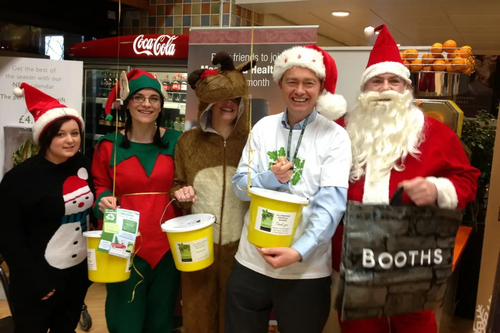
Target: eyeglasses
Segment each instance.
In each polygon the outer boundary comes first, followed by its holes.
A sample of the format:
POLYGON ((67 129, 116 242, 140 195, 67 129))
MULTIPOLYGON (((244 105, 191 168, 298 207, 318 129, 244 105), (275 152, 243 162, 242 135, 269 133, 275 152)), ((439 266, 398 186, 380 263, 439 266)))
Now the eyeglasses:
POLYGON ((146 99, 152 104, 157 104, 161 103, 161 98, 158 96, 152 96, 148 98, 141 95, 135 95, 131 97, 132 100, 137 103, 144 103, 146 99))

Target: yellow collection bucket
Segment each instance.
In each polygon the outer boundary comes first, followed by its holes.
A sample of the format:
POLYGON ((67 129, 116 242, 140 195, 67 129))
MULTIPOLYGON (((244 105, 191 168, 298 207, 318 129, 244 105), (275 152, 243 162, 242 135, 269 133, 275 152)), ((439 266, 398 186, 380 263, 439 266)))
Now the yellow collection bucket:
POLYGON ((198 271, 208 267, 214 262, 213 235, 213 224, 216 220, 214 215, 208 214, 193 214, 171 219, 162 224, 162 230, 167 233, 168 238, 173 256, 175 264, 178 270, 186 272, 198 271))
POLYGON ((101 230, 97 230, 93 231, 88 231, 83 233, 83 236, 87 238, 88 277, 90 281, 97 283, 111 283, 122 282, 128 280, 131 274, 130 269, 131 264, 130 257, 128 259, 108 254, 97 250, 102 232, 101 230))
POLYGON ((259 188, 249 188, 249 195, 251 198, 248 235, 248 241, 253 245, 264 248, 269 247, 291 247, 294 236, 303 206, 307 206, 310 201, 306 198, 291 194, 259 188))

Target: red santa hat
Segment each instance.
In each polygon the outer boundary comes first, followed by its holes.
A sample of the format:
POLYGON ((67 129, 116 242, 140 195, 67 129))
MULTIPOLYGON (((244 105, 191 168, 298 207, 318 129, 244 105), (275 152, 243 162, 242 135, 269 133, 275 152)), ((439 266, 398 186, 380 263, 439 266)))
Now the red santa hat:
POLYGON ((389 73, 397 75, 404 79, 408 84, 412 83, 410 79, 410 71, 404 66, 399 49, 394 39, 385 25, 381 25, 375 28, 371 27, 365 28, 364 32, 366 37, 369 38, 374 36, 376 31, 380 31, 371 52, 367 66, 362 76, 361 85, 361 91, 364 91, 365 84, 372 78, 378 75, 389 73))
POLYGON ((337 68, 334 60, 327 52, 315 45, 306 45, 304 46, 297 46, 286 50, 281 53, 276 60, 274 66, 273 77, 274 81, 278 83, 286 71, 293 67, 300 67, 307 68, 314 72, 324 83, 324 89, 317 102, 316 108, 319 113, 331 120, 336 120, 345 114, 347 108, 347 104, 344 97, 335 93, 338 75, 337 68))
POLYGON ((34 118, 33 133, 33 139, 35 144, 39 144, 39 139, 43 132, 53 123, 59 119, 69 117, 77 121, 83 132, 84 128, 84 122, 79 112, 62 104, 56 99, 44 93, 38 89, 24 82, 19 87, 14 89, 14 95, 18 97, 25 97, 25 101, 28 109, 34 118))
POLYGON ((118 98, 117 92, 119 92, 119 96, 122 101, 126 101, 129 96, 142 89, 149 88, 156 90, 165 101, 167 98, 167 94, 162 84, 156 74, 152 74, 140 69, 134 69, 129 72, 122 71, 119 82, 117 84, 112 90, 106 102, 105 106, 106 120, 112 120, 111 110, 113 104, 118 98))
POLYGON ((88 171, 84 168, 80 168, 78 171, 77 176, 71 176, 66 179, 63 185, 63 199, 65 203, 71 202, 84 195, 86 195, 91 192, 91 191, 87 182, 88 176, 88 171))

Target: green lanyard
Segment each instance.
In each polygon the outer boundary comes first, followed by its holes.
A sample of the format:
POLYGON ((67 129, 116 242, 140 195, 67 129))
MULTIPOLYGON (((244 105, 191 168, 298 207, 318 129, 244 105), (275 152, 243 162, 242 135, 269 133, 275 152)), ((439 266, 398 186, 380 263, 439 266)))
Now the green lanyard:
POLYGON ((288 137, 287 156, 287 160, 292 162, 295 163, 295 161, 302 139, 305 130, 308 123, 309 114, 304 120, 304 121, 300 135, 298 140, 293 158, 293 160, 290 160, 291 142, 292 139, 293 127, 290 127, 289 135, 288 137))

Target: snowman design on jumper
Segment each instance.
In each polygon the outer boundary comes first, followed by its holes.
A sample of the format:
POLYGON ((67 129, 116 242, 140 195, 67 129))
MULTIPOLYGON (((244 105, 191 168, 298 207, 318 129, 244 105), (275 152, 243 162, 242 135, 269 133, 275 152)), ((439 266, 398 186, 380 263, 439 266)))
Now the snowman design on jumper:
POLYGON ((89 215, 90 210, 94 201, 94 197, 86 180, 88 179, 88 171, 84 168, 80 168, 76 176, 71 176, 67 178, 63 185, 63 196, 65 207, 65 215, 62 220, 61 225, 52 237, 47 246, 45 253, 45 257, 48 263, 52 266, 59 269, 64 269, 75 266, 82 262, 87 256, 87 251, 86 242, 83 236, 83 231, 87 230, 89 215))

